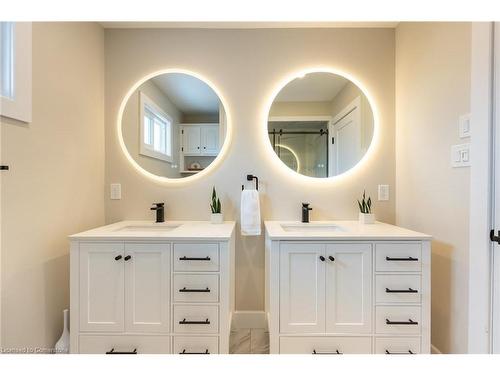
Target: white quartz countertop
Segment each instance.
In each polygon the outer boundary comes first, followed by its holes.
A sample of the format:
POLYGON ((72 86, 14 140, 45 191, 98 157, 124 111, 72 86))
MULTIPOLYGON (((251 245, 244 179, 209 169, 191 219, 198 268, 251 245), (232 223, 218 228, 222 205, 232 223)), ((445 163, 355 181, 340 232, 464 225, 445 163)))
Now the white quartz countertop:
POLYGON ((128 240, 132 239, 147 240, 184 240, 188 239, 205 240, 226 240, 232 237, 235 225, 235 221, 226 221, 221 224, 212 224, 208 221, 168 221, 164 223, 156 223, 148 221, 122 221, 116 223, 96 228, 69 236, 73 240, 104 240, 108 239, 117 240, 128 240))
POLYGON ((266 235, 273 240, 338 240, 428 240, 433 238, 429 235, 417 232, 396 226, 380 222, 376 222, 373 224, 361 224, 357 221, 315 221, 308 223, 304 223, 289 221, 265 221, 266 235))

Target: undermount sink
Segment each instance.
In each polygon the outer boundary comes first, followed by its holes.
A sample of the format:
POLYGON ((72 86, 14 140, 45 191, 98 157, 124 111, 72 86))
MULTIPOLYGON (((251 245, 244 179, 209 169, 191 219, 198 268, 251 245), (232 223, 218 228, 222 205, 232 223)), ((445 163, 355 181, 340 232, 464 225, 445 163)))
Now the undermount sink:
POLYGON ((326 224, 304 223, 297 223, 295 224, 280 224, 282 228, 286 232, 296 232, 300 233, 309 232, 341 232, 345 230, 341 227, 334 224, 326 224))
POLYGON ((131 225, 122 227, 115 230, 115 232, 161 232, 170 231, 175 229, 179 227, 181 224, 153 224, 149 225, 131 225))

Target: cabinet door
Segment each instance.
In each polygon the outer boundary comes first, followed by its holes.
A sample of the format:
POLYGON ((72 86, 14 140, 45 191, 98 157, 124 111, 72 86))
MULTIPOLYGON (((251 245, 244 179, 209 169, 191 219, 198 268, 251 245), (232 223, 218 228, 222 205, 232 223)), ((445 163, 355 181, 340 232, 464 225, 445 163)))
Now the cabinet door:
POLYGON ((201 137, 200 126, 185 126, 181 129, 183 129, 183 146, 182 144, 184 154, 201 154, 201 137))
POLYGON ((206 125, 201 127, 201 137, 202 153, 209 155, 217 155, 219 151, 219 126, 215 125, 206 125))
POLYGON ((325 244, 300 243, 298 244, 281 244, 280 249, 280 331, 284 333, 319 332, 324 332, 325 328, 325 262, 319 258, 325 256, 325 244))
POLYGON ((80 331, 123 331, 124 325, 124 262, 123 257, 124 243, 80 243, 80 331))
POLYGON ((169 332, 170 266, 170 244, 132 244, 126 243, 125 248, 125 328, 127 332, 151 332, 160 333, 169 332))
POLYGON ((357 244, 327 244, 326 255, 326 328, 328 333, 370 333, 372 325, 372 252, 370 244, 357 244))

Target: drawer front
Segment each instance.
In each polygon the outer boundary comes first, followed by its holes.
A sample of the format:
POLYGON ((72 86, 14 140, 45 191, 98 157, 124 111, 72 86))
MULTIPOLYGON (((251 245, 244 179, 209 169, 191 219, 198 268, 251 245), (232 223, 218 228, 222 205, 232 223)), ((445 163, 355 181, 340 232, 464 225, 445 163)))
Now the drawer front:
POLYGON ((371 337, 280 337, 280 354, 362 354, 371 354, 371 337))
POLYGON ((376 244, 376 271, 397 272, 417 272, 421 271, 421 244, 419 243, 412 244, 406 243, 387 243, 383 244, 376 244))
POLYGON ((421 350, 420 347, 420 337, 380 337, 375 339, 375 354, 419 354, 421 350))
POLYGON ((420 334, 421 330, 421 306, 376 306, 376 333, 389 334, 420 334))
POLYGON ((189 336, 175 336, 173 346, 173 354, 219 354, 218 337, 189 336))
POLYGON ((174 305, 174 332, 179 333, 218 333, 218 306, 200 305, 174 305))
POLYGON ((174 302, 218 302, 219 298, 219 276, 216 274, 204 274, 200 275, 192 274, 174 274, 174 289, 173 293, 174 297, 174 302))
POLYGON ((219 251, 218 244, 174 244, 174 271, 204 271, 213 272, 219 270, 219 251))
POLYGON ((421 275, 409 274, 411 275, 376 275, 376 303, 421 303, 421 275))
POLYGON ((170 336, 125 335, 118 336, 94 335, 79 335, 79 353, 84 354, 114 354, 129 353, 133 354, 134 350, 135 350, 137 354, 170 354, 170 336))

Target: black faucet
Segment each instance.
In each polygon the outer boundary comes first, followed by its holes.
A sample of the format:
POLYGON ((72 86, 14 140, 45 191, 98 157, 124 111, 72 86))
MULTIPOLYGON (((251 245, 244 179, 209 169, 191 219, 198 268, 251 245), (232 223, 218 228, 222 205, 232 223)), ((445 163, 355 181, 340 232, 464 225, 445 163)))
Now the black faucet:
POLYGON ((153 203, 155 206, 150 209, 156 211, 156 223, 162 223, 165 221, 164 218, 164 203, 163 202, 159 203, 153 203))
POLYGON ((305 223, 309 223, 309 211, 313 210, 312 209, 312 208, 308 206, 311 204, 307 203, 302 203, 302 222, 305 223))

